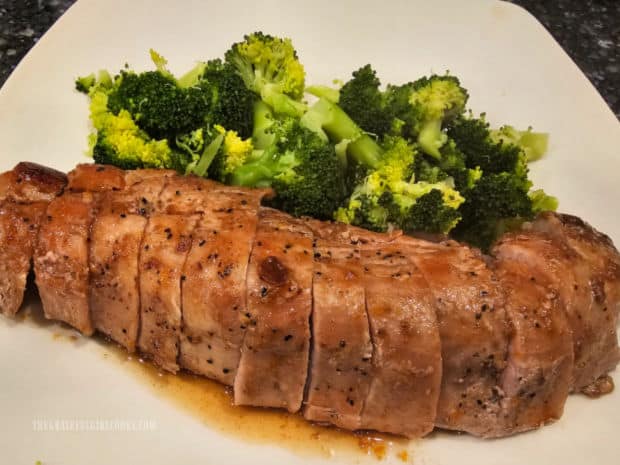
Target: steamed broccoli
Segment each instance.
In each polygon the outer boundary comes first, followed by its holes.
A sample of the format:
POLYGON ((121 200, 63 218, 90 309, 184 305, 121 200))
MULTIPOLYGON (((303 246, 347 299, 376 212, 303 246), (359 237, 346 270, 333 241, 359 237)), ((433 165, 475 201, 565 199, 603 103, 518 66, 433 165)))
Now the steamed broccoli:
POLYGON ((141 128, 150 136, 156 138, 173 138, 177 135, 188 132, 202 126, 210 107, 210 95, 197 87, 183 88, 179 87, 173 78, 162 74, 158 71, 153 71, 137 74, 133 72, 123 71, 118 79, 114 90, 110 93, 108 105, 110 110, 116 115, 122 110, 128 111, 141 128))
POLYGON ((489 125, 482 116, 481 118, 458 118, 447 132, 448 136, 453 139, 460 150, 465 156, 465 162, 468 167, 473 169, 477 167, 481 169, 484 174, 521 171, 526 170, 526 160, 520 146, 510 143, 506 143, 502 140, 497 141, 491 134, 489 125))
POLYGON ((91 118, 96 131, 90 138, 91 152, 96 163, 115 165, 125 169, 144 168, 177 168, 184 164, 184 156, 172 151, 166 140, 155 140, 148 137, 136 124, 127 110, 121 110, 117 116, 107 109, 107 94, 100 90, 91 90, 91 102, 90 106, 91 118))
POLYGON ((301 124, 325 138, 330 140, 334 144, 344 144, 346 152, 353 161, 369 168, 375 168, 379 166, 383 151, 377 142, 367 134, 344 112, 340 106, 321 97, 301 118, 301 124))
POLYGON ((390 134, 398 134, 413 141, 416 140, 424 152, 436 158, 440 158, 439 149, 448 141, 442 129, 465 110, 468 94, 456 77, 448 75, 434 75, 401 85, 388 85, 385 91, 380 91, 380 81, 369 64, 354 72, 352 78, 341 88, 339 104, 342 108, 363 130, 379 136, 390 134))
MULTIPOLYGON (((454 231, 455 237, 483 248, 488 248, 495 238, 509 226, 531 218, 538 212, 557 208, 557 200, 541 191, 530 191, 532 184, 528 177, 528 163, 527 147, 519 144, 519 137, 508 138, 506 128, 496 132, 491 130, 483 115, 481 118, 465 117, 458 118, 448 130, 448 134, 465 156, 465 163, 467 167, 481 172, 481 176, 470 186, 461 190, 466 199, 461 208, 462 219, 454 231)), ((540 150, 546 148, 546 135, 528 132, 524 134, 533 134, 532 139, 538 144, 534 150, 538 156, 540 150)), ((511 128, 513 135, 519 133, 511 128)))
POLYGON ((390 132, 394 124, 394 116, 386 101, 385 95, 380 89, 380 82, 371 66, 366 65, 354 72, 351 79, 343 85, 340 90, 338 103, 347 114, 362 130, 378 136, 382 136, 390 132))
POLYGON ((436 158, 441 158, 440 148, 447 142, 447 137, 442 129, 445 125, 464 112, 468 97, 468 93, 460 84, 458 78, 448 75, 440 76, 434 75, 428 78, 424 77, 411 84, 411 92, 409 96, 409 103, 418 109, 421 114, 417 140, 422 150, 426 153, 436 158))
POLYGON ((484 249, 488 248, 495 239, 503 230, 504 222, 509 221, 530 219, 533 215, 533 203, 528 193, 532 183, 526 178, 507 172, 483 175, 472 188, 463 193, 466 199, 460 209, 462 217, 454 232, 455 237, 484 249))
POLYGON ((244 37, 244 41, 232 45, 225 55, 225 62, 232 66, 243 80, 247 87, 254 92, 277 113, 294 116, 298 116, 304 112, 307 107, 301 101, 305 86, 305 72, 290 39, 274 37, 260 32, 256 32, 244 37))
POLYGON ((241 138, 251 137, 253 122, 253 109, 257 96, 245 86, 243 81, 232 66, 224 63, 220 60, 212 60, 207 63, 198 85, 210 95, 211 106, 206 120, 213 125, 220 125, 229 130, 236 131, 241 138))
POLYGON ((271 205, 297 216, 307 215, 322 219, 329 219, 345 196, 344 185, 344 176, 333 146, 326 142, 313 132, 301 126, 297 119, 287 117, 273 119, 267 130, 272 139, 266 137, 260 149, 255 150, 243 165, 233 168, 226 179, 230 184, 252 187, 273 187, 277 194, 271 205))
POLYGON ((370 172, 355 188, 346 205, 338 210, 334 216, 337 220, 379 231, 385 231, 392 227, 400 228, 410 232, 446 233, 452 229, 460 218, 458 208, 463 201, 459 192, 454 189, 450 178, 437 179, 432 182, 420 181, 415 178, 415 160, 418 155, 414 147, 401 137, 388 137, 385 142, 383 155, 378 167, 370 172))
POLYGON ((545 133, 533 132, 531 127, 524 131, 518 130, 511 126, 505 125, 496 130, 490 130, 491 139, 497 142, 502 142, 506 144, 513 144, 519 146, 525 155, 526 161, 530 162, 540 159, 546 153, 548 145, 548 134, 545 133))

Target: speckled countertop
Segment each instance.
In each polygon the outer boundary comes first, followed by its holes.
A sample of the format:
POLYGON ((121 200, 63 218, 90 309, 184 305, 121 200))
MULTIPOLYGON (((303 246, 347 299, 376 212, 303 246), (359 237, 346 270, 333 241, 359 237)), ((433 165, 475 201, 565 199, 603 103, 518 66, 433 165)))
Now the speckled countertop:
MULTIPOLYGON (((615 113, 620 119, 620 0, 555 0, 551 1, 529 0, 514 0, 513 2, 526 8, 547 28, 589 78, 615 113)), ((61 15, 69 8, 74 0, 0 0, 0 87, 24 55, 50 26, 61 15)))

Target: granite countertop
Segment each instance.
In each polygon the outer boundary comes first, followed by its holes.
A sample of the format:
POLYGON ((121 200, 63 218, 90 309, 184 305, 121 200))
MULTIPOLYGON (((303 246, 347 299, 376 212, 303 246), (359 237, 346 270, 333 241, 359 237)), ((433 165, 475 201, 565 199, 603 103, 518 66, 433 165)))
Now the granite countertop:
MULTIPOLYGON (((516 4, 523 6, 533 14, 551 33, 588 77, 616 115, 620 119, 620 0, 557 0, 547 2, 538 0, 511 0, 516 4)), ((59 17, 71 6, 74 0, 0 0, 0 87, 24 55, 53 23, 59 17)))

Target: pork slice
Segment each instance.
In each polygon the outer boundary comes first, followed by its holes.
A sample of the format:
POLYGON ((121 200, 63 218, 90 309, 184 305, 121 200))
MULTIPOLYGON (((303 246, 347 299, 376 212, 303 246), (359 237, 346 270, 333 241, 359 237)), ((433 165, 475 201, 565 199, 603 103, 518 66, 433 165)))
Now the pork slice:
POLYGON ((441 354, 441 344, 435 310, 435 305, 427 284, 419 270, 409 258, 409 245, 404 241, 398 240, 391 243, 362 246, 362 258, 367 309, 374 350, 371 367, 364 368, 372 379, 369 393, 366 399, 362 414, 362 427, 412 437, 420 437, 431 431, 434 426, 442 375, 441 354))
POLYGON ((312 347, 309 380, 303 416, 310 421, 326 422, 351 430, 362 429, 362 409, 370 387, 370 365, 373 351, 370 337, 368 318, 366 313, 363 274, 359 248, 347 241, 316 238, 314 244, 314 265, 312 325, 312 347))
POLYGON ((617 358, 617 344, 610 345, 608 339, 600 336, 609 332, 609 323, 602 317, 606 312, 595 312, 596 306, 590 288, 589 264, 578 254, 566 244, 547 234, 527 229, 526 230, 507 234, 501 240, 498 247, 502 246, 513 260, 522 262, 544 276, 545 280, 557 291, 561 306, 565 312, 572 336, 574 361, 570 386, 571 390, 578 391, 593 382, 604 372, 596 371, 599 361, 615 353, 617 358))
POLYGON ((103 193, 98 196, 97 209, 98 214, 132 214, 147 217, 154 213, 158 212, 162 213, 162 209, 159 203, 159 196, 167 183, 169 178, 168 176, 148 176, 144 178, 140 178, 134 173, 131 177, 131 182, 127 182, 124 188, 120 190, 113 190, 103 193))
POLYGON ((310 336, 310 317, 312 305, 311 293, 313 268, 311 231, 302 222, 270 209, 262 209, 247 274, 247 313, 244 321, 247 327, 242 348, 241 357, 234 383, 234 404, 285 408, 291 412, 299 411, 302 402, 308 367, 310 336))
POLYGON ((508 363, 502 378, 506 419, 506 430, 503 435, 534 429, 560 418, 569 390, 573 366, 573 346, 570 328, 558 291, 551 280, 533 263, 518 259, 520 245, 507 237, 493 248, 492 252, 496 259, 495 270, 506 295, 506 310, 513 329, 508 356, 508 363))
POLYGON ((91 232, 90 251, 90 305, 93 324, 95 328, 123 346, 130 352, 135 351, 140 319, 140 298, 138 282, 138 260, 142 238, 147 221, 143 216, 123 213, 101 214, 94 221, 91 232))
POLYGON ((578 258, 572 261, 572 269, 587 281, 591 304, 586 313, 589 318, 583 318, 584 330, 588 335, 588 328, 594 333, 590 339, 590 344, 582 348, 582 361, 578 361, 580 373, 574 380, 574 390, 584 390, 600 376, 614 369, 620 359, 618 344, 617 328, 620 309, 620 257, 610 238, 599 232, 579 218, 570 215, 547 212, 540 215, 528 228, 548 235, 575 252, 578 258))
POLYGON ((194 176, 171 176, 159 197, 159 210, 168 214, 183 214, 200 213, 206 211, 208 207, 210 198, 207 194, 221 184, 209 180, 194 176))
POLYGON ((14 316, 20 308, 22 303, 27 280, 41 219, 47 206, 47 202, 18 203, 8 200, 0 200, 0 312, 8 316, 14 316))
POLYGON ((150 358, 158 365, 167 371, 176 372, 179 368, 177 362, 181 321, 181 284, 183 267, 192 243, 192 232, 198 219, 196 215, 177 215, 153 214, 148 220, 142 243, 139 261, 140 312, 141 327, 138 338, 138 347, 141 352, 150 358))
POLYGON ((257 190, 251 194, 230 192, 212 193, 208 199, 209 205, 205 215, 199 220, 193 235, 193 243, 183 271, 186 278, 182 284, 183 322, 179 362, 182 367, 229 385, 233 384, 240 358, 240 349, 247 325, 246 278, 249 259, 253 244, 258 220, 258 210, 262 194, 257 190))
MULTIPOLYGON (((142 241, 148 218, 156 208, 158 197, 168 178, 167 174, 141 176, 143 169, 124 175, 122 188, 101 189, 97 197, 96 212, 91 231, 90 252, 90 302, 92 319, 95 328, 123 346, 130 352, 135 352, 140 324, 140 301, 138 265, 142 241)), ((87 173, 91 184, 97 182, 100 187, 104 185, 113 186, 113 183, 91 180, 98 176, 115 178, 106 172, 84 169, 80 171, 76 168, 74 176, 70 177, 70 183, 87 173)))
POLYGON ((88 303, 89 279, 89 269, 88 250, 89 232, 92 220, 93 198, 92 193, 67 193, 50 201, 45 216, 41 224, 37 244, 34 255, 34 265, 36 284, 38 288, 46 318, 62 321, 74 327, 86 335, 92 335, 93 329, 88 303))
POLYGON ((67 178, 65 174, 44 166, 29 162, 20 162, 10 171, 0 174, 0 199, 8 198, 20 202, 49 202, 62 192, 67 182, 67 178))
POLYGON ((68 181, 67 188, 72 192, 103 192, 113 190, 122 190, 125 186, 125 171, 109 165, 105 165, 89 163, 87 164, 79 164, 67 174, 68 181))
POLYGON ((505 367, 510 337, 510 330, 505 311, 503 297, 497 282, 479 252, 452 241, 440 243, 434 243, 408 238, 410 256, 425 277, 435 301, 441 343, 443 364, 441 390, 435 422, 437 427, 462 431, 484 437, 501 435, 504 430, 504 415, 502 409, 501 377, 505 367))

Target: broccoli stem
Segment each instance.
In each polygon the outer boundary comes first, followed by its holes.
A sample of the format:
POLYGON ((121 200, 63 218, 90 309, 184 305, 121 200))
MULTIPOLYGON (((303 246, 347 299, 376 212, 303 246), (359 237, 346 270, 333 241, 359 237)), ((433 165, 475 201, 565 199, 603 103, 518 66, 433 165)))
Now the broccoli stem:
POLYGON ((204 73, 207 66, 207 64, 203 62, 200 62, 193 68, 187 72, 177 80, 177 84, 182 88, 187 88, 195 86, 198 82, 204 73))
POLYGON ((275 137, 269 130, 273 124, 273 115, 269 106, 259 99, 254 105, 254 118, 253 125, 254 127, 252 136, 253 144, 255 149, 265 149, 273 144, 275 137))
POLYGON ((210 166, 218 152, 223 142, 224 138, 224 134, 220 134, 213 139, 213 140, 204 150, 198 163, 190 170, 192 174, 199 175, 197 176, 203 177, 205 176, 210 166))
POLYGON ((375 140, 362 131, 356 123, 337 105, 321 97, 310 109, 307 114, 306 121, 310 121, 312 125, 318 125, 329 137, 334 143, 338 144, 344 141, 349 141, 347 148, 347 152, 355 161, 371 168, 378 168, 383 154, 382 150, 375 140))
POLYGON ((418 142, 423 151, 434 158, 439 160, 442 156, 439 150, 447 141, 447 135, 441 131, 441 120, 431 120, 424 125, 421 129, 418 138, 418 142))
POLYGON ((307 105, 293 99, 287 95, 280 92, 275 85, 265 84, 260 91, 261 99, 272 107, 276 113, 296 117, 301 117, 307 109, 307 105))
POLYGON ((232 185, 251 187, 256 187, 260 186, 265 187, 269 186, 273 175, 273 173, 271 169, 263 163, 263 159, 262 157, 258 160, 247 164, 240 167, 233 172, 230 180, 232 185))

